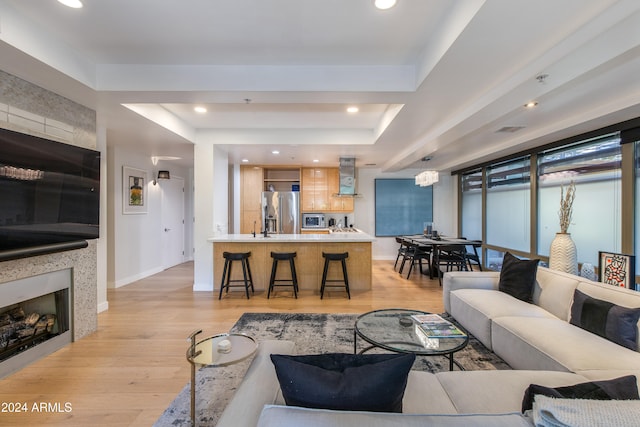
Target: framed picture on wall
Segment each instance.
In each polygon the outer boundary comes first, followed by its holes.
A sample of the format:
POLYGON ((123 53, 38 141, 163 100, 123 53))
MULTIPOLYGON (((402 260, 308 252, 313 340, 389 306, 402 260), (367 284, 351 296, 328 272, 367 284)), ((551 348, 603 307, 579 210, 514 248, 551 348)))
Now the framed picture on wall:
POLYGON ((635 256, 615 253, 599 251, 599 281, 611 285, 635 290, 635 256))
POLYGON ((147 214, 147 172, 142 170, 127 166, 123 166, 123 175, 122 179, 123 183, 123 214, 147 214))

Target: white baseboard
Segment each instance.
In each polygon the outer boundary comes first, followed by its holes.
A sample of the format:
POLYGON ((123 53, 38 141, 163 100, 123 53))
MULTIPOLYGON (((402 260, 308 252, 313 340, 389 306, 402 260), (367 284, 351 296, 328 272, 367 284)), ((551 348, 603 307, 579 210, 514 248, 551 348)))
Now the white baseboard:
POLYGON ((194 283, 193 286, 193 291, 196 292, 211 292, 213 291, 213 287, 211 283, 194 283))
POLYGON ((159 267, 131 276, 108 283, 110 287, 117 288, 130 284, 134 282, 164 271, 163 267, 159 267))
POLYGON ((109 305, 108 301, 106 301, 99 304, 98 303, 97 309, 97 313, 100 313, 108 310, 109 306, 109 305))

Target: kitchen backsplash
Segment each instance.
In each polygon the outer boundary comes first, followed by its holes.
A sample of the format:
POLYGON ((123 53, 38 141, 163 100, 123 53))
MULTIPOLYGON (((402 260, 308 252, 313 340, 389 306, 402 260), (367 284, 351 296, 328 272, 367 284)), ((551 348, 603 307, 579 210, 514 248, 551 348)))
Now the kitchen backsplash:
POLYGON ((335 213, 325 214, 325 220, 328 227, 329 223, 329 220, 334 218, 336 227, 342 222, 343 227, 347 227, 353 224, 354 228, 358 226, 355 222, 355 215, 352 213, 343 214, 335 213), (345 217, 347 217, 347 224, 345 224, 345 217))

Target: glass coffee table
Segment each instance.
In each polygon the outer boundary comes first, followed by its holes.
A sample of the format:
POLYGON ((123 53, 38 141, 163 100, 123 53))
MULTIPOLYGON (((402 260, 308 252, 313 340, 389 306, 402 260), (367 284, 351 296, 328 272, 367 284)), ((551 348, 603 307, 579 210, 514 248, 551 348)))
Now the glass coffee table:
POLYGON ((375 348, 379 348, 398 353, 410 353, 421 356, 446 356, 449 361, 449 369, 453 370, 454 363, 461 370, 465 370, 458 362, 454 361, 454 354, 464 348, 469 342, 468 334, 458 324, 454 325, 466 334, 462 336, 439 338, 432 338, 426 339, 418 334, 415 329, 417 322, 412 319, 412 315, 430 314, 431 313, 416 310, 398 309, 384 309, 372 311, 361 315, 356 319, 354 330, 354 354, 357 354, 357 342, 358 336, 371 345, 361 350, 359 355, 375 348))

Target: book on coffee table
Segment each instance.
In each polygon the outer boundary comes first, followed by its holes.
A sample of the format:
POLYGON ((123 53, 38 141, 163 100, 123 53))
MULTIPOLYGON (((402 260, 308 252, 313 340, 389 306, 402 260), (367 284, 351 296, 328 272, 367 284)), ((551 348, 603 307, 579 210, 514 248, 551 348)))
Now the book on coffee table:
POLYGON ((427 314, 425 315, 415 315, 411 317, 416 321, 416 333, 419 330, 425 334, 429 338, 453 338, 466 337, 466 334, 457 327, 457 326, 438 315, 434 314, 427 314))

